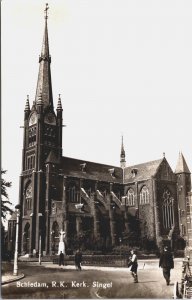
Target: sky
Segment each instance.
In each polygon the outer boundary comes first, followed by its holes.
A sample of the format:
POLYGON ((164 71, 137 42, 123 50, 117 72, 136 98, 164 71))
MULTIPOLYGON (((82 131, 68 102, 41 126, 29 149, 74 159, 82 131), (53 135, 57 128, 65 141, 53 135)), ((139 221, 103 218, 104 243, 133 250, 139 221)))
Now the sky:
MULTIPOLYGON (((50 0, 48 15, 49 46, 52 59, 51 67, 53 92, 55 108, 58 100, 58 94, 61 94, 63 109, 63 123, 67 125, 63 130, 63 155, 80 159, 119 166, 120 160, 121 137, 123 134, 127 166, 133 165, 162 158, 163 152, 174 172, 179 154, 181 150, 191 171, 192 169, 191 104, 192 94, 192 1, 158 0, 50 0)), ((31 105, 35 96, 39 64, 38 60, 41 50, 44 28, 44 10, 46 1, 36 0, 2 0, 2 47, 2 166, 7 172, 6 179, 13 182, 9 192, 10 201, 15 205, 18 201, 23 138, 23 122, 25 102, 28 94, 31 105)))

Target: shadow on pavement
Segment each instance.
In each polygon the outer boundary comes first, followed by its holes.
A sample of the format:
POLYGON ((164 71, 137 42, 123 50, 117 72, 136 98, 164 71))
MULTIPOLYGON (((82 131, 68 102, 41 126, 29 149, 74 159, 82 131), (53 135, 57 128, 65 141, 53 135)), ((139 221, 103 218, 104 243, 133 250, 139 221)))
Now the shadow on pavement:
POLYGON ((146 283, 157 282, 159 281, 139 281, 139 283, 146 283))

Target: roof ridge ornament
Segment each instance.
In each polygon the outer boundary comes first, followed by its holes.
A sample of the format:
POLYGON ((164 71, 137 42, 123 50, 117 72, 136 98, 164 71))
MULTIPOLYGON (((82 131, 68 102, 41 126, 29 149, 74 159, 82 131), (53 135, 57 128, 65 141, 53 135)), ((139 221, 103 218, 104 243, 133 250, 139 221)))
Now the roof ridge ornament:
POLYGON ((86 166, 87 164, 86 163, 82 163, 81 165, 80 163, 80 167, 82 172, 86 172, 86 166))
POLYGON ((115 168, 112 168, 108 169, 109 172, 112 178, 115 178, 115 168))

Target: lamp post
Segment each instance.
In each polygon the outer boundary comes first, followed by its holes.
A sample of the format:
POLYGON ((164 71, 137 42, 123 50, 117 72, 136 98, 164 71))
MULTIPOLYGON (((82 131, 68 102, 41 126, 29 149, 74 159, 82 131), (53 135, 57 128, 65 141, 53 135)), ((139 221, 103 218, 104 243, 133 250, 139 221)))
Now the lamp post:
POLYGON ((39 263, 41 266, 41 234, 40 232, 39 239, 39 263))
POLYGON ((42 248, 41 241, 42 227, 42 215, 43 217, 42 213, 38 213, 40 227, 39 232, 39 263, 41 266, 41 253, 42 249, 40 248, 42 248))
POLYGON ((55 254, 55 234, 54 230, 52 231, 51 232, 51 253, 52 255, 55 254))
POLYGON ((14 260, 14 264, 13 275, 17 276, 18 274, 18 244, 19 228, 19 224, 20 210, 20 206, 19 204, 15 206, 16 218, 17 216, 16 221, 16 234, 15 245, 14 260))
POLYGON ((120 264, 122 268, 122 240, 120 236, 119 240, 120 246, 120 258, 121 264, 120 264))

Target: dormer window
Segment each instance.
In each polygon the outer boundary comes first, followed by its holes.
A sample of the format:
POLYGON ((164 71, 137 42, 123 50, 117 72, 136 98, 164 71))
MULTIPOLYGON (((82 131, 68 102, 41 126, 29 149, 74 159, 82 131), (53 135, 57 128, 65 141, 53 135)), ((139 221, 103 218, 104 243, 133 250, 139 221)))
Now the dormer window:
POLYGON ((115 178, 115 169, 113 168, 109 169, 108 168, 109 174, 110 172, 111 177, 115 178))
POLYGON ((138 169, 137 168, 133 168, 131 171, 132 177, 134 178, 137 174, 138 173, 138 169))
POLYGON ((82 163, 84 164, 80 164, 80 168, 82 172, 86 172, 86 163, 82 163))

